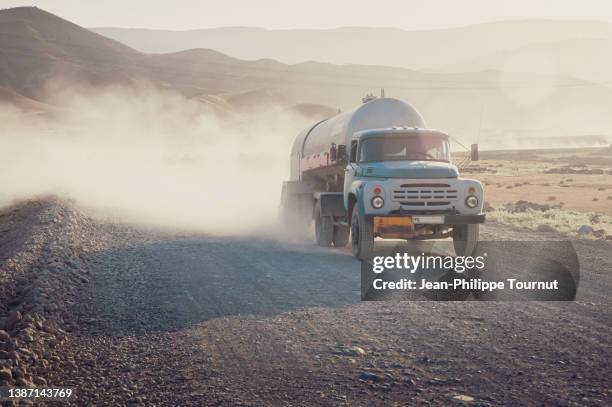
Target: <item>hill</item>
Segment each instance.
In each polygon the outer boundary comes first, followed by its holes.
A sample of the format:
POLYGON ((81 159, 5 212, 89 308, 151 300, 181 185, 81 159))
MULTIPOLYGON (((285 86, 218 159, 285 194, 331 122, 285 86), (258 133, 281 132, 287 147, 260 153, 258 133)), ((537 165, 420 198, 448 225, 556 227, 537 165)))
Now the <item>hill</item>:
POLYGON ((612 24, 594 21, 519 20, 487 23, 447 29, 409 31, 391 28, 351 27, 323 30, 303 29, 275 30, 247 27, 229 27, 181 31, 118 28, 106 27, 91 29, 96 32, 119 41, 144 52, 160 53, 173 52, 194 48, 210 48, 241 59, 271 58, 291 64, 313 60, 338 64, 358 64, 392 66, 421 70, 427 70, 465 63, 491 55, 540 43, 548 43, 585 38, 612 40, 612 24))
POLYGON ((505 138, 529 128, 529 134, 604 133, 612 124, 608 106, 612 103, 612 90, 607 87, 566 76, 528 73, 501 73, 495 70, 461 73, 427 73, 409 69, 368 65, 341 65, 317 62, 286 64, 271 59, 241 60, 210 49, 192 49, 166 54, 145 54, 36 8, 17 8, 0 11, 0 27, 6 35, 0 36, 0 86, 26 97, 49 103, 54 103, 54 94, 75 83, 128 85, 143 83, 180 92, 186 96, 221 109, 242 109, 261 104, 287 107, 307 103, 327 106, 330 110, 347 109, 359 103, 365 93, 385 87, 389 96, 407 100, 423 113, 430 126, 447 130, 467 141, 476 139, 481 135, 494 134, 505 138))
POLYGON ((140 53, 120 43, 90 31, 38 8, 30 7, 20 7, 0 11, 0 86, 11 88, 28 97, 40 97, 40 92, 50 78, 56 78, 62 76, 78 76, 82 79, 98 83, 125 80, 139 75, 132 65, 140 58, 140 53))

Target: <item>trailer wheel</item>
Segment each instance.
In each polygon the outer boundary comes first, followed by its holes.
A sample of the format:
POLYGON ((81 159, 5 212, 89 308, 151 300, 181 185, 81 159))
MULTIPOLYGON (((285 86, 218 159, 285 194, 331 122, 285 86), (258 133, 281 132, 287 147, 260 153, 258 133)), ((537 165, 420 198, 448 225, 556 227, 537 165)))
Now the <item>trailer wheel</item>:
POLYGON ((471 256, 474 252, 477 246, 479 238, 479 224, 468 224, 466 225, 455 225, 453 229, 453 243, 456 256, 471 256))
POLYGON ((352 252, 355 257, 359 259, 368 259, 373 254, 374 244, 373 223, 371 219, 367 220, 364 216, 359 214, 358 208, 354 208, 352 212, 350 234, 351 232, 351 238, 352 252))
POLYGON ((334 229, 333 242, 335 247, 345 247, 347 244, 349 239, 350 229, 349 227, 345 226, 335 226, 334 229))
POLYGON ((318 245, 323 247, 327 247, 331 246, 334 236, 334 230, 333 221, 332 217, 326 216, 322 216, 320 207, 317 205, 315 209, 315 229, 316 241, 318 245))

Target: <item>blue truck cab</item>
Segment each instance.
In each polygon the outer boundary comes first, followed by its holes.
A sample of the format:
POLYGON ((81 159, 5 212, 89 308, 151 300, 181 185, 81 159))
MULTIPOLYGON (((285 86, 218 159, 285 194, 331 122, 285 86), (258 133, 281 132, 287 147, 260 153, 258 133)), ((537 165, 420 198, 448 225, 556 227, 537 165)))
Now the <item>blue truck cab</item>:
MULTIPOLYGON (((355 109, 317 123, 300 133, 294 143, 291 154, 291 180, 284 183, 281 198, 281 216, 286 225, 305 231, 314 220, 316 242, 322 246, 344 246, 350 241, 353 254, 362 260, 372 255, 376 238, 383 238, 414 240, 453 238, 456 254, 465 255, 472 253, 478 241, 479 225, 486 220, 483 212, 484 194, 482 183, 477 180, 461 178, 457 167, 452 161, 449 136, 443 132, 427 128, 423 119, 413 107, 398 99, 382 98, 368 101, 355 109)), ((477 159, 477 149, 473 149, 471 159, 477 159)))

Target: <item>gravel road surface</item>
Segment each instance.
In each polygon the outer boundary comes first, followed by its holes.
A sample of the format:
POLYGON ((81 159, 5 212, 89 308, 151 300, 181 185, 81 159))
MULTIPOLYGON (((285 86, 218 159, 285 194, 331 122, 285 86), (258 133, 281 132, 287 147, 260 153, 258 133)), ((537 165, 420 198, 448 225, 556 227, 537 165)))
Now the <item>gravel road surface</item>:
MULTIPOLYGON (((66 281, 75 288, 65 311, 43 309, 33 317, 57 322, 60 338, 50 348, 42 342, 37 360, 23 358, 26 377, 34 382, 76 387, 78 395, 75 405, 293 405, 351 405, 461 405, 484 406, 515 405, 610 405, 612 398, 611 292, 612 280, 612 245, 608 242, 578 242, 576 246, 581 264, 581 284, 576 302, 378 302, 360 302, 360 267, 347 250, 317 248, 311 241, 285 243, 260 236, 224 237, 144 229, 118 224, 96 222, 85 217, 76 224, 88 227, 82 234, 81 277, 66 281)), ((483 232, 486 238, 524 240, 527 232, 488 223, 483 232)), ((14 300, 12 307, 21 307, 24 317, 32 306, 14 300)), ((19 348, 19 339, 12 340, 6 349, 19 348)), ((23 335, 14 329, 8 335, 23 335)))

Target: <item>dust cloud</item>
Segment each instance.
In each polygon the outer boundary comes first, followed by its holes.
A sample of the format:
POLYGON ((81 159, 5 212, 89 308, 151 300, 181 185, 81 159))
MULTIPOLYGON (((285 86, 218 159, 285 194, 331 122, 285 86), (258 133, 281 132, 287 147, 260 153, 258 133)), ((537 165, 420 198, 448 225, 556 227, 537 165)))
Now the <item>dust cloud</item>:
POLYGON ((270 108, 248 116, 233 114, 220 116, 198 100, 191 100, 174 93, 147 88, 131 89, 111 87, 95 90, 88 88, 73 89, 54 96, 53 105, 62 107, 51 116, 44 117, 26 113, 5 105, 0 105, 0 206, 13 200, 44 194, 52 194, 74 199, 79 203, 133 221, 152 225, 185 228, 215 233, 249 233, 271 227, 276 219, 281 184, 288 176, 288 161, 290 146, 296 134, 311 121, 282 108, 270 108))

